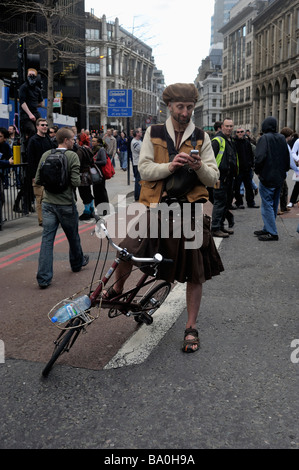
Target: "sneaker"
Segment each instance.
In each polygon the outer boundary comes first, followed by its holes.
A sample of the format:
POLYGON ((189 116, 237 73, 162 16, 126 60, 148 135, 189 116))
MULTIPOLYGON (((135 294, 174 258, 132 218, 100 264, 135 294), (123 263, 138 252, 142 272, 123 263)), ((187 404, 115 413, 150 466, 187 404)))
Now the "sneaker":
POLYGON ((229 234, 224 232, 220 230, 215 230, 217 231, 212 231, 212 235, 213 237, 228 238, 229 236, 229 234))
POLYGON ((84 213, 79 216, 79 220, 89 220, 91 219, 91 215, 90 213, 82 212, 84 213))
POLYGON ((254 231, 254 235, 257 236, 265 235, 269 232, 267 232, 263 230, 258 230, 260 231, 254 231))
POLYGON ((289 208, 291 208, 295 205, 294 204, 290 202, 290 203, 287 204, 288 209, 289 208))
POLYGON ((261 241, 277 241, 278 239, 278 235, 273 235, 269 233, 262 235, 257 238, 261 241))
POLYGON ((80 269, 85 266, 89 263, 89 256, 87 255, 83 255, 83 261, 81 267, 77 268, 72 268, 73 273, 74 272, 78 272, 82 270, 80 269))
POLYGON ((41 289, 45 289, 49 287, 50 285, 50 283, 46 284, 39 284, 39 288, 41 289))

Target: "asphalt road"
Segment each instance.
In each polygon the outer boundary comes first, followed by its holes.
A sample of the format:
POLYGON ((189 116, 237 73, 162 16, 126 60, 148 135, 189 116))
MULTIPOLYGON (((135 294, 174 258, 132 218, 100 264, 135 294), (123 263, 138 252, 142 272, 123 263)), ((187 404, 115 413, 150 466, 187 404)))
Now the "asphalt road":
MULTIPOLYGON (((296 232, 299 216, 299 208, 293 208, 290 214, 278 218, 279 242, 259 242, 251 233, 261 227, 260 211, 247 209, 236 211, 235 234, 220 244, 220 251, 226 271, 206 284, 198 324, 201 341, 200 352, 188 356, 180 350, 186 318, 185 308, 147 358, 137 364, 105 370, 101 347, 106 350, 122 343, 123 326, 112 320, 103 328, 100 322, 95 337, 88 333, 80 350, 79 358, 67 357, 64 363, 57 364, 47 379, 40 377, 53 332, 46 313, 52 300, 70 289, 75 290, 88 283, 95 259, 80 273, 68 272, 64 243, 58 243, 55 268, 55 284, 47 291, 38 291, 32 274, 36 268, 37 253, 20 260, 2 270, 1 335, 5 345, 5 363, 0 364, 1 398, 0 449, 103 449, 103 458, 124 450, 146 449, 144 456, 152 449, 186 449, 192 452, 201 449, 299 449, 298 398, 299 353, 293 344, 299 337, 298 306, 298 264, 299 236, 296 232)), ((91 254, 94 241, 88 230, 81 235, 87 251, 91 254)))

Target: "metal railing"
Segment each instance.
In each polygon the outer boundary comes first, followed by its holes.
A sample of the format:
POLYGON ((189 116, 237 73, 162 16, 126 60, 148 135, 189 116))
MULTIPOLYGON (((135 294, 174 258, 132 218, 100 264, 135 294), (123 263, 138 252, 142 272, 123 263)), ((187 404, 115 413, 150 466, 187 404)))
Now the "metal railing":
POLYGON ((34 199, 31 178, 30 180, 28 169, 28 163, 22 163, 20 164, 15 164, 8 168, 2 168, 0 172, 1 182, 0 219, 0 230, 2 230, 3 223, 6 221, 11 221, 25 216, 35 211, 34 199))

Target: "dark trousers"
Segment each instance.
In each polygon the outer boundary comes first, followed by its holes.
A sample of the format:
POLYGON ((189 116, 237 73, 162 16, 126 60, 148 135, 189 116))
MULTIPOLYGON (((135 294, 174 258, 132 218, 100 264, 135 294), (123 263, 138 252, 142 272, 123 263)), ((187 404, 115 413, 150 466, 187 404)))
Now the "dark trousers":
POLYGON ((236 205, 238 206, 243 205, 243 198, 241 194, 240 193, 240 187, 243 181, 245 189, 245 196, 247 204, 249 207, 254 205, 254 192, 252 186, 252 174, 250 170, 248 171, 240 171, 240 172, 235 179, 235 193, 236 205))
POLYGON ((293 187, 292 193, 290 198, 290 202, 294 204, 296 204, 299 194, 299 182, 295 182, 294 189, 293 187))
POLYGON ((220 185, 219 189, 213 189, 213 198, 214 202, 212 214, 212 230, 217 231, 223 229, 224 225, 224 220, 228 217, 229 209, 231 205, 232 198, 233 184, 233 178, 229 175, 224 181, 220 179, 220 185))
POLYGON ((91 190, 91 186, 79 186, 78 188, 79 194, 81 198, 84 205, 86 204, 90 204, 93 200, 94 199, 91 190))
POLYGON ((133 165, 133 171, 135 179, 134 196, 135 201, 138 201, 140 196, 140 192, 141 188, 140 183, 141 178, 138 170, 138 166, 137 165, 133 165))

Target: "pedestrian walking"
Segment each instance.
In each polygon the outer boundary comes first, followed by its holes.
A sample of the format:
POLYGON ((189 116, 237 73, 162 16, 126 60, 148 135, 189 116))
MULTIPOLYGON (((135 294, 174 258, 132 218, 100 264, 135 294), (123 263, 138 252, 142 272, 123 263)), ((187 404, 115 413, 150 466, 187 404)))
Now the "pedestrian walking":
POLYGON ((286 173, 290 167, 290 157, 288 148, 285 137, 277 132, 277 120, 273 117, 267 117, 262 124, 262 130, 263 134, 257 142, 255 160, 255 171, 259 178, 259 191, 262 203, 261 208, 261 213, 264 225, 262 230, 255 231, 254 233, 260 241, 274 241, 278 240, 278 235, 276 223, 276 219, 280 196, 281 187, 286 177, 286 173))
MULTIPOLYGON (((69 245, 69 260, 71 268, 73 272, 79 272, 83 266, 87 265, 89 261, 89 256, 83 254, 80 238, 78 231, 78 213, 75 200, 74 189, 81 184, 80 171, 80 163, 78 155, 73 151, 74 139, 74 132, 69 128, 64 127, 59 130, 56 135, 59 150, 63 151, 67 159, 68 181, 67 188, 60 193, 55 194, 45 189, 42 205, 43 223, 43 231, 38 264, 38 270, 36 278, 40 288, 44 289, 50 286, 53 276, 53 249, 55 237, 59 224, 60 224, 67 237, 69 245)), ((36 184, 41 184, 41 179, 40 171, 42 165, 51 152, 51 151, 44 153, 39 163, 35 178, 36 184)))

